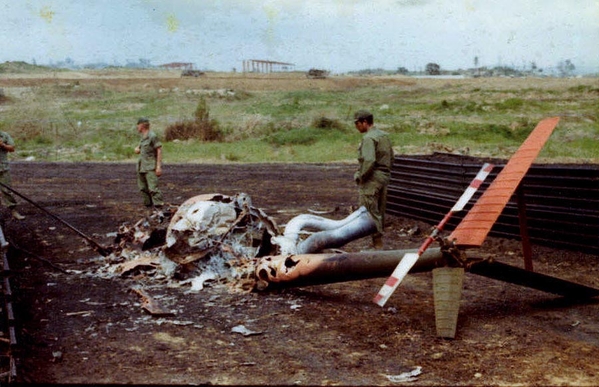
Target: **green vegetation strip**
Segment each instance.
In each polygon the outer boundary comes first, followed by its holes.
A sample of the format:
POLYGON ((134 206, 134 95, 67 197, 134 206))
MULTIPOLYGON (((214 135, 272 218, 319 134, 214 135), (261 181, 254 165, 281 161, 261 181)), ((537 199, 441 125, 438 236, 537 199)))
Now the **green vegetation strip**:
MULTIPOLYGON (((509 157, 542 118, 558 115, 563 118, 539 158, 552 161, 599 163, 599 87, 595 78, 576 78, 558 82, 551 79, 466 79, 449 80, 409 79, 402 83, 381 80, 374 83, 335 88, 319 87, 317 81, 298 77, 296 90, 285 78, 286 88, 279 90, 271 83, 284 81, 273 79, 266 90, 245 89, 243 78, 222 79, 226 89, 203 88, 201 78, 193 84, 174 79, 177 87, 162 86, 166 79, 148 79, 144 87, 133 88, 98 77, 97 81, 58 80, 25 87, 9 84, 2 87, 0 129, 9 132, 17 143, 17 151, 11 158, 50 161, 132 161, 136 159, 133 150, 139 139, 134 125, 140 115, 150 118, 152 127, 163 140, 165 163, 196 162, 335 162, 355 160, 360 135, 354 128, 352 117, 354 111, 365 107, 374 113, 376 125, 390 134, 397 154, 426 154, 438 151, 489 157, 509 157)), ((326 85, 345 81, 332 79, 326 85)))

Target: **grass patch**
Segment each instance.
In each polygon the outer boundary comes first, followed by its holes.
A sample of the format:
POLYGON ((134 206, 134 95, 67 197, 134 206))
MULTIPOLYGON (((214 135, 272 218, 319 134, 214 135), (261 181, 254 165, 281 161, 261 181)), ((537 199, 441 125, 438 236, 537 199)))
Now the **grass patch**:
POLYGON ((137 157, 131 152, 139 140, 134 124, 139 116, 149 117, 154 131, 163 139, 166 162, 322 162, 354 160, 361 136, 354 128, 352 117, 356 110, 366 108, 374 113, 376 125, 389 133, 397 153, 429 153, 438 149, 458 150, 481 156, 509 157, 542 118, 553 116, 562 117, 543 154, 555 158, 579 159, 585 162, 599 162, 599 112, 596 101, 598 90, 595 78, 560 79, 546 78, 517 79, 507 78, 448 80, 422 79, 397 80, 374 77, 330 77, 317 83, 302 76, 274 78, 247 78, 237 75, 208 76, 195 80, 154 76, 137 78, 127 73, 117 80, 107 80, 90 71, 90 76, 79 80, 43 79, 34 86, 25 76, 22 85, 13 79, 5 86, 0 127, 9 132, 17 143, 17 152, 10 156, 14 159, 33 157, 39 160, 79 161, 83 160, 132 161, 137 157))

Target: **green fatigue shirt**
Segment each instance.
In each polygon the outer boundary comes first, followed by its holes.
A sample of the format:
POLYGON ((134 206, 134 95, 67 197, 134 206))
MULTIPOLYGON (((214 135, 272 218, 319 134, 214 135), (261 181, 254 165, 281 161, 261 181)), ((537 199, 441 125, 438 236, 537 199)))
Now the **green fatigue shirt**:
POLYGON ((146 137, 141 138, 139 146, 140 150, 140 157, 137 166, 137 171, 141 173, 145 173, 156 169, 157 154, 157 149, 163 146, 153 131, 149 130, 146 137))
POLYGON ((358 185, 363 186, 372 181, 387 184, 390 177, 390 173, 394 156, 392 145, 387 133, 373 126, 369 131, 365 133, 359 148, 359 168, 353 177, 358 185))
MULTIPOLYGON (((0 172, 4 172, 9 170, 8 154, 9 152, 2 148, 0 150, 0 172)), ((0 140, 6 144, 12 146, 14 146, 14 142, 10 135, 6 132, 0 131, 0 140)))

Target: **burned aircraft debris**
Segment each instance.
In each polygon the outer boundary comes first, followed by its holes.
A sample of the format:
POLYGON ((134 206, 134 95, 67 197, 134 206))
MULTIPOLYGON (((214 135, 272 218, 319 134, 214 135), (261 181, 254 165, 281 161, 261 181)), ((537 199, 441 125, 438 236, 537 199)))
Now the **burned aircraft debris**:
MULTIPOLYGON (((134 223, 121 225, 116 235, 112 254, 105 258, 105 264, 98 272, 103 275, 129 277, 143 275, 190 287, 192 292, 202 290, 205 283, 216 282, 224 283, 235 289, 250 290, 257 288, 256 268, 261 257, 317 253, 329 248, 339 247, 351 241, 374 232, 376 228, 372 219, 363 206, 344 219, 334 220, 311 214, 301 214, 290 220, 282 233, 274 220, 268 216, 260 209, 253 206, 249 195, 241 193, 234 196, 218 194, 204 194, 190 198, 177 208, 157 212, 134 223)), ((290 260, 286 265, 294 266, 290 260)))

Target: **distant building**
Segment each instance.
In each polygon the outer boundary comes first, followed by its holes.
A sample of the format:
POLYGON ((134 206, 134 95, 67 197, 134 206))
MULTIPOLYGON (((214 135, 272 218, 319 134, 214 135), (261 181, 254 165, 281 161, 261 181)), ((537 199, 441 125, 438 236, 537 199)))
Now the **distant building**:
POLYGON ((291 63, 279 62, 275 61, 263 60, 258 60, 253 59, 249 60, 243 60, 243 73, 250 72, 264 73, 292 71, 295 65, 291 63))
POLYGON ((167 69, 188 70, 192 70, 194 66, 193 67, 193 63, 181 62, 173 62, 171 63, 163 64, 158 66, 158 67, 167 69))

